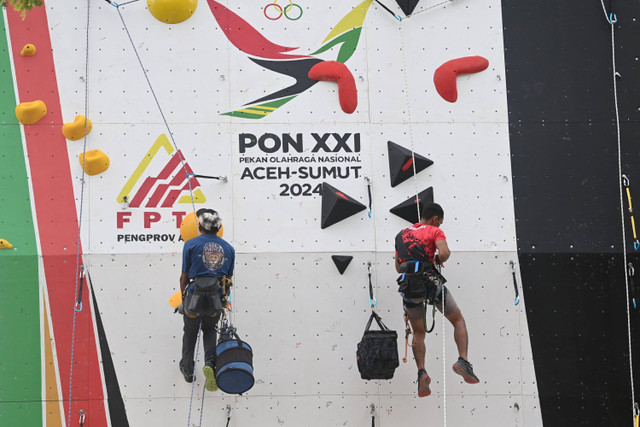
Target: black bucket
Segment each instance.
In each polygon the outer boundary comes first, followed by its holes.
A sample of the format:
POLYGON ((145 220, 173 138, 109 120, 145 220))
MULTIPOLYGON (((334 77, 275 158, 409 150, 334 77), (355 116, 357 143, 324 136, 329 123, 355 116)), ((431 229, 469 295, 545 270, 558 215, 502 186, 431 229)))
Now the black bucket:
POLYGON ((216 367, 215 376, 218 387, 227 394, 241 394, 251 389, 255 382, 252 363, 253 355, 251 346, 239 338, 235 332, 235 328, 230 327, 226 331, 224 326, 220 336, 220 340, 216 348, 216 367))

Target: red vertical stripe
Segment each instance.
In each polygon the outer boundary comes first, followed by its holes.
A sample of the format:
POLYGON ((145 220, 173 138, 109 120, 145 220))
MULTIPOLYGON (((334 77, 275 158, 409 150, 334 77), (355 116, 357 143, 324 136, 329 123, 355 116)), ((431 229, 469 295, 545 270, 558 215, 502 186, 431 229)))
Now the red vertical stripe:
MULTIPOLYGON (((47 115, 35 125, 25 126, 26 143, 29 160, 35 207, 49 299, 66 416, 68 412, 73 310, 75 294, 78 220, 67 149, 67 142, 60 131, 63 122, 45 6, 33 8, 24 21, 11 7, 6 7, 19 97, 22 103, 41 99, 47 105, 47 115), (37 55, 30 57, 21 57, 20 50, 29 42, 37 47, 37 55)), ((80 409, 84 409, 91 426, 107 426, 107 421, 98 354, 89 300, 85 291, 83 312, 78 313, 76 321, 72 400, 72 423, 76 420, 80 409)))

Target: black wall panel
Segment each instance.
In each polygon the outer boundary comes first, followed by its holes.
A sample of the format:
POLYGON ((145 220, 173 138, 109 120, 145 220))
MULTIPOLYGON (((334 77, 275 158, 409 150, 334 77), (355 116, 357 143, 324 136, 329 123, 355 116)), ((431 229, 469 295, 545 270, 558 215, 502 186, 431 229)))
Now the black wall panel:
MULTIPOLYGON (((587 425, 600 426, 632 426, 631 387, 620 203, 620 185, 611 56, 611 25, 607 22, 600 0, 538 0, 534 2, 502 0, 517 240, 525 299, 543 418, 545 426, 587 425)), ((616 50, 623 173, 631 178, 631 191, 637 202, 636 210, 640 213, 640 1, 614 2, 616 50)), ((640 283, 640 254, 635 251, 625 196, 624 206, 628 260, 637 268, 640 283)), ((635 372, 640 371, 640 348, 634 343, 635 372)), ((632 309, 632 331, 638 331, 638 312, 632 309)), ((605 8, 610 9, 613 2, 607 0, 605 8)), ((640 383, 635 380, 636 391, 640 392, 640 383)))

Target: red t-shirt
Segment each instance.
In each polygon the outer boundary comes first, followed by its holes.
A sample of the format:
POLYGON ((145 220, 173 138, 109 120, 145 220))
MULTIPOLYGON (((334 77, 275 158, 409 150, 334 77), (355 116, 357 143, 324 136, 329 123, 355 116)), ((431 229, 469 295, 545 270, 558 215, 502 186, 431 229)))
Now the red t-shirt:
POLYGON ((395 239, 396 257, 400 263, 411 260, 426 261, 434 262, 435 258, 436 245, 436 241, 443 240, 447 241, 444 232, 439 228, 434 226, 417 223, 410 227, 406 228, 399 232, 395 239))

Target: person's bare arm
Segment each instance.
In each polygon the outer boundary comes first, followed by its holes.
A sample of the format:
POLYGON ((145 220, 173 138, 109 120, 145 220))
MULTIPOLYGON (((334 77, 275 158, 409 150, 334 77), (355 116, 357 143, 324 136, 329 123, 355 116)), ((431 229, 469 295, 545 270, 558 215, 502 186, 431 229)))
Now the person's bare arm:
POLYGON ((185 290, 189 283, 189 278, 188 273, 184 272, 182 272, 180 278, 180 289, 183 294, 185 290))
POLYGON ((441 264, 445 262, 449 259, 450 255, 450 251, 447 244, 446 240, 439 240, 435 242, 435 243, 438 250, 438 254, 436 257, 436 263, 441 264))

